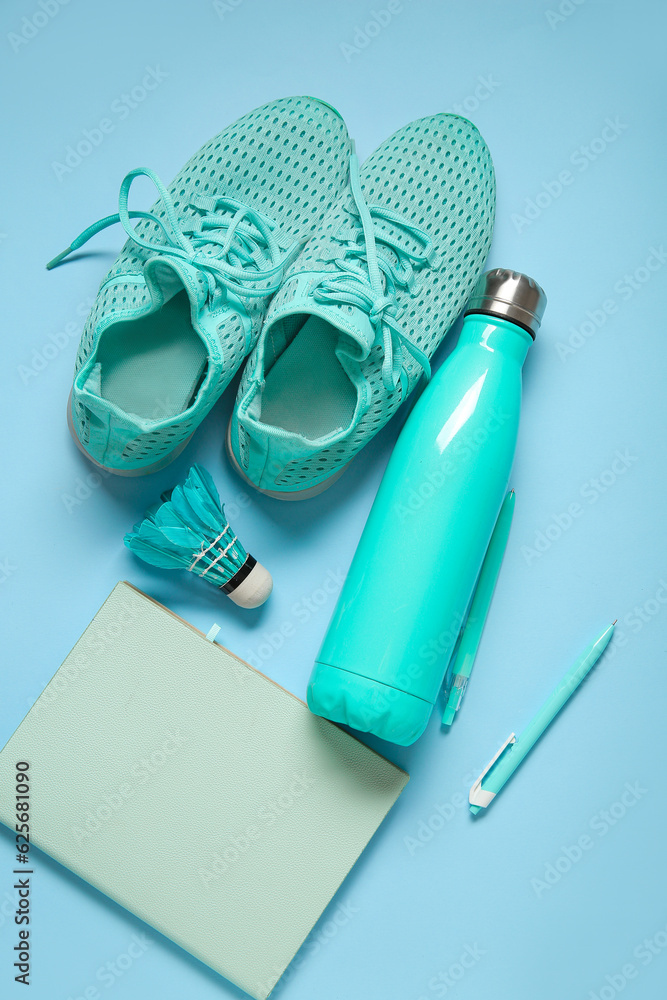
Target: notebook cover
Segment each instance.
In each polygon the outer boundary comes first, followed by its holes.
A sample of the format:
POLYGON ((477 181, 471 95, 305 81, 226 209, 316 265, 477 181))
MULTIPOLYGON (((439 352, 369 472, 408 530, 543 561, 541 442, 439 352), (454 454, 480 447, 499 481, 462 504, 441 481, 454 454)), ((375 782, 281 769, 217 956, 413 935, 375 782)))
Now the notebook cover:
MULTIPOLYGON (((409 776, 332 723, 311 714, 304 703, 127 583, 118 584, 0 754, 0 788, 11 788, 16 761, 29 761, 31 778, 31 840, 38 847, 259 1000, 266 998, 407 782, 409 776)), ((13 802, 2 797, 0 820, 14 830, 13 802)))

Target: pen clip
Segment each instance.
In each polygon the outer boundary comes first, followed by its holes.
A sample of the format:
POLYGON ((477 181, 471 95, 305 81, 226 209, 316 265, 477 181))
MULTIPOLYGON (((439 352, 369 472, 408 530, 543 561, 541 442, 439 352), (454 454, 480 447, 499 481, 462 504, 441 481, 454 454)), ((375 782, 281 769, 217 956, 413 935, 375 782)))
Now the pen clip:
POLYGON ((512 744, 516 743, 516 735, 512 733, 491 760, 471 788, 469 795, 469 804, 481 807, 487 807, 494 797, 496 793, 488 790, 482 789, 481 785, 484 778, 505 750, 512 744))

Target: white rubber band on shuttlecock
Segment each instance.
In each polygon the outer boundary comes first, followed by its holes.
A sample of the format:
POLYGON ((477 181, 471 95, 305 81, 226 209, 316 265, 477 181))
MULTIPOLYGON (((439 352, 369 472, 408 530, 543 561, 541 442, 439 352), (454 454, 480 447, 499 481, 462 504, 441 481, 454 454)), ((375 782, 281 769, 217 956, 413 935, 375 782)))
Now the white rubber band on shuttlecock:
POLYGON ((203 578, 209 570, 213 568, 221 559, 225 557, 230 548, 235 544, 238 539, 236 535, 232 540, 218 555, 210 564, 204 571, 200 576, 203 578))
POLYGON ((228 523, 221 533, 210 543, 208 547, 204 548, 202 542, 202 548, 199 553, 195 555, 193 553, 193 561, 188 568, 188 571, 193 571, 194 567, 200 559, 210 551, 224 535, 229 527, 228 523))

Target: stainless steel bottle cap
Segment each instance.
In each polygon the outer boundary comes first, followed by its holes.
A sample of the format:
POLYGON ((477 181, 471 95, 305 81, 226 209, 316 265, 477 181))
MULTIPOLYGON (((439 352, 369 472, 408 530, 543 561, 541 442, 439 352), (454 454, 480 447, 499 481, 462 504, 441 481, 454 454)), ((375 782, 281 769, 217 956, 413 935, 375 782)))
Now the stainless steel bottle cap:
POLYGON ((516 323, 526 329, 534 339, 541 322, 546 305, 546 296, 542 288, 530 277, 522 273, 502 268, 495 268, 483 274, 477 282, 464 314, 482 313, 500 317, 516 323))

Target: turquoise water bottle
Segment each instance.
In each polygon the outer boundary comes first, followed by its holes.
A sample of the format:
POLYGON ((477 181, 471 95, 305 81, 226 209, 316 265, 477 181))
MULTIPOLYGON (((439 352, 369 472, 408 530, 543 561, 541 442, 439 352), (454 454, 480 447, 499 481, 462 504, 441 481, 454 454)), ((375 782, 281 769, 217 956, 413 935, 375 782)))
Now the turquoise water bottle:
POLYGON ((424 731, 439 692, 508 485, 519 423, 522 366, 547 304, 543 290, 528 276, 499 268, 482 275, 468 305, 457 346, 432 379, 406 421, 391 456, 321 648, 308 687, 308 705, 314 713, 402 745, 412 744, 424 731))

